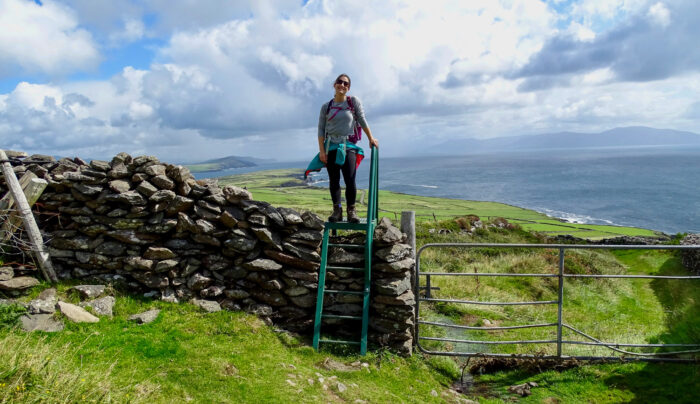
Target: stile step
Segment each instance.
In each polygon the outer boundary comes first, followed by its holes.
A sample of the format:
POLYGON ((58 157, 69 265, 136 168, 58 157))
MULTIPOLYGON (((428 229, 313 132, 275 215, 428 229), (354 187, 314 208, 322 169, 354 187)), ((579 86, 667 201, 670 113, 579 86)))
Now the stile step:
POLYGON ((362 316, 342 315, 326 314, 322 314, 322 318, 337 319, 343 319, 362 320, 362 316))
POLYGON ((354 272, 364 272, 366 268, 360 267, 350 267, 332 266, 328 266, 327 265, 326 270, 338 270, 354 272))
POLYGON ((323 293, 336 293, 341 294, 360 295, 364 295, 364 292, 360 291, 337 290, 332 290, 328 289, 323 291, 325 292, 323 293))
POLYGON ((335 243, 329 243, 328 246, 331 247, 336 247, 350 249, 364 249, 366 245, 355 244, 335 243))
POLYGON ((360 343, 359 341, 339 340, 332 340, 328 339, 324 340, 322 339, 318 341, 324 343, 348 344, 355 345, 360 345, 360 343))

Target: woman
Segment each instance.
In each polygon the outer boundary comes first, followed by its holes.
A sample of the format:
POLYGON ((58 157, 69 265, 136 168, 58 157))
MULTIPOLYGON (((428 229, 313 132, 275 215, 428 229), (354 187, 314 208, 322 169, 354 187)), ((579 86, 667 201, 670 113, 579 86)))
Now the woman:
POLYGON ((347 218, 349 222, 358 223, 359 219, 355 208, 356 192, 355 176, 357 167, 359 163, 358 154, 362 154, 362 150, 348 139, 353 135, 356 120, 366 134, 371 146, 378 147, 378 140, 373 136, 365 118, 363 108, 359 99, 347 95, 352 81, 347 74, 340 74, 334 82, 335 95, 333 99, 322 106, 319 119, 318 130, 319 159, 327 167, 330 184, 330 191, 333 204, 333 212, 327 221, 338 222, 343 220, 340 183, 340 173, 342 172, 346 188, 347 218))

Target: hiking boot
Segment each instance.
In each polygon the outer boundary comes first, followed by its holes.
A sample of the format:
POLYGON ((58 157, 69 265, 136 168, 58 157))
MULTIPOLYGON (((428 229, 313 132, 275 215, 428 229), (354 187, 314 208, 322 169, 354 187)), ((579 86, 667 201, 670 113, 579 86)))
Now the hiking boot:
POLYGON ((342 211, 342 207, 340 206, 333 206, 333 211, 332 215, 328 217, 328 221, 331 222, 341 222, 343 219, 342 211))
POLYGON ((348 223, 349 222, 354 223, 358 223, 360 222, 360 218, 358 216, 356 212, 355 205, 348 205, 347 210, 348 223))

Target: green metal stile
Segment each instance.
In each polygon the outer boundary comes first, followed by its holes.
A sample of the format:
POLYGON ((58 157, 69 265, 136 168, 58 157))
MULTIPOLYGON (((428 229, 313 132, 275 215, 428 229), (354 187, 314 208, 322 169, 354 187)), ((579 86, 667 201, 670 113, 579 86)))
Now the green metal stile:
MULTIPOLYGON (((369 316, 373 234, 378 221, 378 152, 376 147, 371 147, 371 159, 367 218, 359 223, 337 222, 325 222, 321 251, 321 259, 314 326, 313 343, 314 350, 318 350, 320 343, 334 343, 352 345, 360 345, 360 353, 365 356, 367 349, 367 339, 369 316), (330 290, 325 289, 326 271, 335 267, 329 267, 327 261, 329 245, 346 248, 362 248, 362 246, 329 243, 329 234, 331 230, 357 230, 366 232, 364 247, 364 257, 365 261, 364 272, 364 287, 361 293, 363 297, 362 316, 323 315, 323 303, 325 294, 329 293, 344 294, 359 294, 354 291, 330 290), (360 341, 353 341, 320 339, 322 318, 330 318, 362 321, 360 341)), ((355 268, 342 268, 347 271, 355 268)))

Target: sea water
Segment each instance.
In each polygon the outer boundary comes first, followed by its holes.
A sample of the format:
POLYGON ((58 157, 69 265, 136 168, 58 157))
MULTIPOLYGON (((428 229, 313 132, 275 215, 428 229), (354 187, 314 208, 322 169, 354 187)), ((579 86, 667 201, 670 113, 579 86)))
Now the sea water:
MULTIPOLYGON (((700 148, 647 147, 620 149, 553 150, 452 156, 419 156, 379 159, 380 189, 410 194, 471 200, 500 202, 534 210, 572 222, 640 227, 669 233, 700 232, 700 148)), ((361 164, 357 177, 358 188, 367 188, 369 159, 361 164)), ((270 167, 262 166, 256 169, 285 168, 298 167, 302 174, 307 162, 293 163, 277 163, 270 167)), ((313 176, 314 185, 328 187, 325 170, 313 176)), ((225 174, 213 173, 208 176, 217 176, 225 174)))

